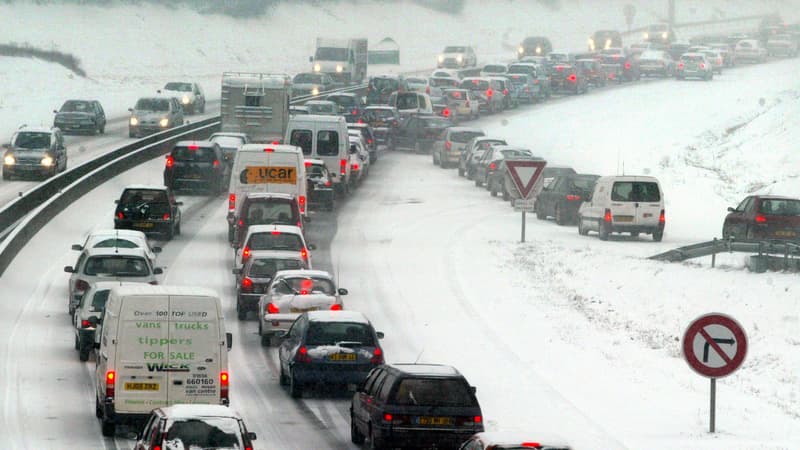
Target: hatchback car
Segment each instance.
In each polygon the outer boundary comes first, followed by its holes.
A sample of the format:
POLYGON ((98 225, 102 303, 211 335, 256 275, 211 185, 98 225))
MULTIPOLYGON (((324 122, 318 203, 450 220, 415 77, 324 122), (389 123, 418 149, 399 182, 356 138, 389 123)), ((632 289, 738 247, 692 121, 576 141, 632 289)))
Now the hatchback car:
POLYGON ((137 440, 134 450, 185 449, 252 449, 256 434, 249 431, 240 415, 229 407, 220 405, 176 404, 154 409, 141 432, 137 434, 137 440))
POLYGON ((92 284, 80 299, 75 312, 72 318, 75 335, 75 350, 79 351, 79 361, 87 361, 92 351, 99 347, 102 328, 102 319, 109 294, 112 288, 134 284, 112 281, 101 281, 92 284))
POLYGON ((450 366, 433 364, 394 364, 380 366, 372 370, 353 396, 350 409, 351 419, 351 441, 359 446, 369 439, 371 448, 380 449, 401 446, 448 448, 456 448, 474 434, 484 431, 483 418, 480 406, 475 395, 476 390, 457 369, 450 366))
POLYGON ((641 72, 637 55, 628 50, 621 48, 611 48, 602 50, 599 57, 603 68, 606 71, 609 81, 615 81, 619 83, 624 81, 628 82, 641 79, 641 72))
POLYGON ((601 87, 607 85, 607 74, 601 63, 595 59, 578 59, 575 64, 580 71, 582 71, 586 79, 587 83, 595 87, 601 87))
POLYGON ((682 55, 678 63, 676 73, 676 79, 681 80, 688 78, 699 78, 706 81, 709 81, 713 79, 713 67, 704 54, 700 53, 687 53, 682 55))
POLYGON ((129 138, 139 137, 173 128, 184 124, 184 112, 177 98, 171 97, 145 97, 139 99, 134 107, 129 109, 131 114, 129 120, 129 138))
POLYGON ((343 310, 343 303, 341 297, 348 294, 347 289, 338 288, 332 275, 328 272, 316 270, 288 270, 275 273, 272 280, 259 300, 258 308, 259 322, 259 331, 262 346, 269 346, 272 342, 272 338, 278 331, 287 331, 300 314, 310 311, 325 310, 343 310))
POLYGON ((479 102, 479 110, 488 114, 502 111, 505 107, 503 93, 497 90, 499 86, 497 82, 488 78, 469 77, 462 80, 458 88, 470 90, 474 98, 479 102))
POLYGON ((403 148, 408 149, 412 149, 417 153, 426 153, 430 152, 436 142, 447 128, 451 126, 450 121, 442 117, 427 115, 412 115, 402 123, 397 133, 393 148, 398 149, 403 148))
POLYGON ((57 128, 35 127, 23 125, 13 135, 9 145, 4 145, 3 168, 3 180, 9 180, 13 177, 27 177, 32 176, 48 178, 67 169, 67 151, 61 131, 57 128))
POLYGON ((234 247, 238 247, 247 234, 250 226, 275 224, 280 225, 295 225, 302 229, 304 225, 298 201, 295 195, 279 193, 247 193, 239 212, 239 216, 233 224, 231 242, 234 247))
POLYGON ((87 248, 142 248, 146 253, 151 262, 155 264, 156 254, 162 251, 161 247, 157 246, 151 246, 147 237, 143 232, 135 230, 98 229, 90 232, 85 239, 83 244, 72 244, 71 249, 77 251, 81 251, 87 248))
POLYGON ((457 124, 461 119, 470 120, 480 118, 480 113, 479 102, 473 96, 471 90, 461 89, 445 89, 443 92, 443 101, 450 112, 452 123, 457 124))
POLYGON ((728 214, 723 222, 722 234, 723 238, 734 238, 742 240, 774 239, 789 240, 797 240, 800 235, 800 199, 770 195, 754 195, 746 197, 736 208, 728 208, 728 214))
POLYGON ((369 106, 365 108, 365 112, 362 120, 372 128, 375 140, 377 145, 382 145, 388 148, 392 148, 392 144, 400 124, 400 115, 396 108, 386 105, 382 106, 369 106))
POLYGON ((324 161, 317 159, 306 159, 305 163, 308 186, 307 190, 309 199, 309 207, 314 208, 321 207, 331 212, 335 209, 336 194, 332 184, 332 178, 329 173, 324 161))
POLYGON ((231 174, 231 166, 227 164, 221 148, 217 143, 209 141, 178 141, 166 158, 163 176, 165 185, 173 190, 200 190, 205 191, 212 195, 218 194, 227 189, 231 174))
POLYGON ((459 127, 450 127, 442 135, 442 140, 434 148, 432 154, 433 164, 445 169, 449 167, 454 167, 458 165, 461 154, 465 151, 466 145, 473 138, 485 136, 486 133, 482 130, 477 128, 459 127))
POLYGON ((185 114, 201 114, 205 113, 206 100, 204 92, 200 85, 194 82, 167 82, 162 90, 165 95, 177 98, 185 114))
POLYGON ((316 96, 331 90, 340 85, 332 79, 330 75, 323 73, 306 72, 296 74, 292 80, 292 97, 309 96, 316 96))
POLYGON ((311 257, 308 251, 314 247, 306 244, 302 229, 296 226, 271 224, 273 225, 252 225, 248 227, 245 236, 240 242, 241 246, 236 249, 235 260, 235 268, 241 268, 247 261, 250 257, 252 252, 258 250, 275 250, 296 252, 311 268, 311 257))
POLYGON ((305 312, 296 319, 288 331, 276 333, 281 340, 278 351, 280 370, 280 384, 288 385, 291 396, 297 398, 302 396, 303 389, 307 386, 320 383, 352 386, 352 390, 362 383, 372 369, 384 363, 384 353, 378 341, 383 337, 383 333, 376 331, 370 321, 361 312, 333 310, 305 312))
POLYGON ((429 80, 429 95, 434 103, 440 103, 444 95, 444 90, 454 88, 458 88, 460 83, 459 79, 452 77, 431 77, 429 80))
POLYGON ((583 174, 571 174, 556 177, 548 186, 543 188, 536 198, 535 209, 537 218, 544 219, 549 216, 554 218, 558 225, 564 225, 577 221, 577 213, 580 206, 594 190, 594 185, 599 176, 583 174))
POLYGON ((95 100, 67 100, 60 109, 54 112, 54 126, 60 129, 64 134, 74 133, 105 134, 106 118, 104 110, 99 101, 95 100))
POLYGON ((550 79, 548 66, 544 62, 540 63, 526 62, 519 62, 510 65, 508 71, 507 76, 511 76, 515 74, 528 74, 533 80, 533 85, 531 89, 534 98, 538 101, 543 101, 551 97, 551 92, 550 79))
POLYGON ((573 65, 557 64, 551 69, 551 86, 554 91, 568 92, 574 94, 581 94, 587 92, 588 88, 588 82, 584 72, 573 65))
POLYGON ((725 64, 724 58, 721 53, 717 50, 713 49, 708 49, 701 52, 700 53, 704 54, 711 65, 714 72, 721 75, 725 64))
POLYGON ((577 174, 577 172, 572 167, 556 165, 547 165, 543 170, 541 176, 543 180, 543 187, 548 187, 557 176, 563 176, 577 174))
POLYGON ((168 241, 181 232, 181 211, 179 207, 184 203, 175 200, 175 196, 170 188, 162 186, 133 185, 125 187, 119 199, 115 200, 116 206, 114 217, 115 229, 129 229, 141 231, 145 233, 158 233, 164 235, 168 241))
POLYGON ((506 141, 502 139, 484 136, 474 138, 465 145, 465 150, 460 154, 458 172, 459 176, 466 176, 467 179, 473 179, 475 171, 475 167, 478 163, 486 150, 493 145, 507 145, 506 141))
POLYGON ((276 273, 283 270, 292 270, 309 269, 307 263, 297 252, 265 250, 256 250, 251 252, 251 256, 241 269, 232 269, 232 273, 236 276, 237 305, 236 303, 237 316, 239 320, 245 320, 248 311, 258 311, 259 300, 276 273))

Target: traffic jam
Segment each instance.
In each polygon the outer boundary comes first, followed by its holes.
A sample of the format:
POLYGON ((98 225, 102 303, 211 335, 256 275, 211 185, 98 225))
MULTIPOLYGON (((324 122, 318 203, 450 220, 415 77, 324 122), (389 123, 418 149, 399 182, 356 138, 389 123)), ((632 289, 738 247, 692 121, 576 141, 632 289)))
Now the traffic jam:
MULTIPOLYGON (((800 27, 775 19, 748 34, 702 36, 685 43, 665 24, 651 25, 638 42, 624 42, 621 32, 603 29, 592 34, 585 52, 556 51, 547 37, 531 36, 519 43, 511 60, 482 63, 469 45, 445 46, 430 74, 367 75, 367 39, 318 39, 309 71, 292 76, 282 73, 224 72, 221 78, 221 128, 202 140, 179 140, 163 158, 163 184, 126 185, 108 212, 115 226, 75 238, 76 263, 63 268, 69 278, 66 310, 72 321, 75 354, 80 362, 93 361, 91 390, 102 435, 111 438, 123 429, 136 435, 135 449, 198 448, 253 449, 258 437, 246 427, 256 417, 243 417, 228 407, 238 374, 228 366, 228 352, 237 344, 225 324, 233 319, 257 335, 264 351, 277 352, 279 383, 289 398, 299 399, 320 388, 349 395, 350 441, 371 448, 570 449, 570 436, 544 439, 524 432, 489 432, 473 384, 454 366, 430 363, 388 363, 383 334, 364 313, 347 308, 348 288, 340 285, 338 273, 319 269, 308 227, 332 217, 351 196, 368 194, 370 171, 391 151, 416 154, 520 210, 606 241, 614 232, 661 241, 668 228, 663 189, 657 178, 645 174, 613 175, 582 173, 499 136, 487 134, 479 125, 480 118, 596 90, 622 88, 652 77, 707 82, 737 66, 800 55, 800 27), (224 298, 210 288, 161 284, 158 257, 180 235, 185 204, 202 195, 225 200, 227 240, 234 257, 226 273, 235 292, 236 319, 224 315, 224 298)), ((54 127, 19 127, 4 150, 2 179, 50 177, 68 169, 63 133, 105 134, 106 117, 98 101, 69 99, 55 114, 54 127)), ((800 199, 754 194, 742 200, 720 226, 724 239, 796 239, 800 228, 800 199)), ((142 96, 130 110, 128 137, 140 138, 184 124, 189 116, 206 113, 204 88, 192 81, 169 81, 157 95, 142 96)))

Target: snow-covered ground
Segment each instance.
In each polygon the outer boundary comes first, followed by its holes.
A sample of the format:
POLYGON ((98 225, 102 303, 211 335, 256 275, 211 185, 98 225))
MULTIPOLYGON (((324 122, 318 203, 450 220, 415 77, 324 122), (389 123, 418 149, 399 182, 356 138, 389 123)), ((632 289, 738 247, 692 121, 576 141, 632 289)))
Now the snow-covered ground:
MULTIPOLYGON (((414 155, 391 155, 376 165, 370 179, 341 210, 332 258, 350 292, 347 308, 364 311, 385 334, 387 360, 453 363, 476 385, 489 429, 545 429, 563 435, 579 449, 800 449, 800 337, 800 304, 796 274, 753 274, 742 269, 741 256, 722 255, 715 270, 705 261, 681 264, 655 263, 644 258, 675 246, 719 236, 724 210, 754 190, 800 196, 796 144, 800 139, 800 59, 728 70, 710 83, 666 80, 595 92, 485 119, 478 126, 561 164, 598 174, 645 173, 658 176, 667 200, 667 227, 663 243, 578 236, 576 229, 529 218, 528 243, 518 245, 519 215, 484 191, 414 155), (741 371, 718 382, 718 434, 707 434, 708 382, 691 372, 680 356, 679 339, 691 319, 710 310, 730 313, 745 326, 752 346, 741 371)), ((463 17, 444 16, 408 3, 399 9, 358 2, 359 13, 346 14, 340 9, 285 5, 266 18, 241 21, 167 9, 0 5, 0 16, 20 19, 3 33, 9 40, 72 51, 81 57, 91 80, 76 78, 58 65, 0 57, 0 122, 8 130, 23 122, 50 121, 50 111, 68 96, 100 97, 111 114, 122 114, 140 93, 152 91, 170 77, 201 79, 213 97, 222 70, 305 70, 314 34, 362 35, 374 40, 390 35, 402 45, 404 70, 428 67, 443 44, 459 41, 475 42, 481 59, 508 56, 503 44, 528 33, 554 36, 557 46, 580 48, 591 29, 624 27, 621 2, 562 1, 562 11, 552 11, 531 2, 470 1, 463 17), (90 30, 106 38, 101 45, 88 45, 90 30), (301 22, 305 27, 274 27, 301 22), (415 17, 420 29, 408 30, 415 17)), ((75 448, 102 441, 91 411, 91 372, 74 357, 64 309, 66 278, 60 268, 74 261, 69 248, 87 229, 109 224, 108 204, 130 180, 158 182, 162 161, 155 161, 91 193, 41 232, 0 280, 0 339, 2 415, 8 432, 0 434, 5 447, 75 448)), ((258 346, 253 323, 232 324, 238 339, 232 357, 234 402, 260 436, 260 448, 298 448, 291 428, 315 416, 333 430, 330 435, 309 426, 294 434, 306 444, 322 437, 347 442, 345 402, 285 401, 275 379, 263 376, 275 357, 258 346)), ((165 282, 207 285, 223 293, 232 318, 230 251, 224 239, 224 206, 221 201, 195 210, 186 236, 168 245, 162 257, 170 265, 165 282)), ((779 9, 791 18, 793 2, 680 1, 679 17, 699 20, 715 14, 742 15, 779 9)), ((655 21, 654 2, 634 1, 639 25, 655 21)))

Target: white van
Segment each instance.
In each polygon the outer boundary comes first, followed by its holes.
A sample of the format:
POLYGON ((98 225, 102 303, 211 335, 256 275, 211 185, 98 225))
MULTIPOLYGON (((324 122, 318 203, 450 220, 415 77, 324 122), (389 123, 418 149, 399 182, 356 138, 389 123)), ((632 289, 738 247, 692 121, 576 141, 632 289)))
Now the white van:
POLYGON ((597 231, 601 240, 606 240, 612 232, 628 232, 635 237, 642 233, 651 234, 654 241, 661 241, 665 226, 664 197, 657 178, 645 176, 607 176, 599 178, 591 197, 582 204, 578 211, 579 233, 586 236, 589 231, 597 231))
POLYGON ((215 292, 203 288, 176 286, 157 286, 143 284, 113 287, 105 305, 96 369, 96 415, 102 422, 103 436, 114 436, 117 424, 143 423, 154 408, 183 403, 229 405, 228 351, 231 346, 231 333, 226 333, 220 299, 215 292))
POLYGON ((292 117, 289 122, 284 141, 301 148, 304 156, 309 159, 319 159, 324 161, 337 191, 343 193, 349 193, 350 168, 349 159, 349 143, 347 123, 343 116, 304 115, 292 117))
POLYGON ((304 158, 300 148, 292 145, 264 144, 244 144, 236 154, 231 174, 229 189, 229 204, 227 217, 230 235, 245 199, 248 193, 280 193, 293 195, 297 200, 302 216, 306 215, 307 191, 307 183, 305 169, 304 158))
POLYGON ((411 92, 395 92, 390 95, 388 102, 389 106, 396 107, 401 116, 406 116, 412 114, 433 114, 433 107, 431 99, 429 95, 425 93, 411 92))

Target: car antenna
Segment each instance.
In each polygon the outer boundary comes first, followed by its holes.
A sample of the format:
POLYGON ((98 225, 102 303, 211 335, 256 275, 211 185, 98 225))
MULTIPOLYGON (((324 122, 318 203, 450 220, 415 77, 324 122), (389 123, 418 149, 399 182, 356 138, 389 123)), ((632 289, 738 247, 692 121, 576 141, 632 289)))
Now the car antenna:
POLYGON ((419 360, 424 352, 424 348, 423 348, 418 355, 414 362, 414 364, 417 364, 419 360))

